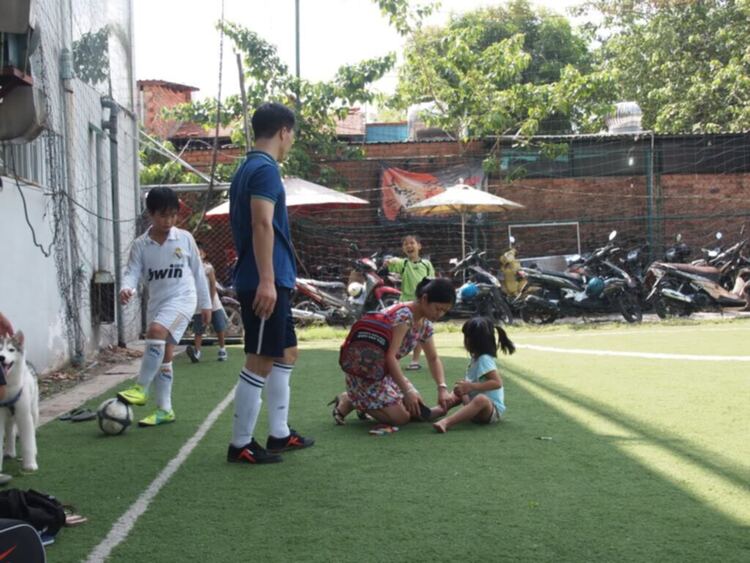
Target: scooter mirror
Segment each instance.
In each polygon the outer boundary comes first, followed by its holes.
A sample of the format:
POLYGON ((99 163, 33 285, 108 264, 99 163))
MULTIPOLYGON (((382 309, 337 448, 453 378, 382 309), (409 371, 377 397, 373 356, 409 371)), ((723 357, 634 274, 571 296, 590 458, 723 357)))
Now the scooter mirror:
POLYGON ((449 260, 449 264, 452 266, 454 266, 458 264, 458 259, 456 258, 452 258, 449 260))
POLYGON ((723 236, 722 232, 718 231, 715 236, 717 240, 721 240, 723 237, 723 236))
POLYGON ((515 244, 516 240, 514 236, 510 236, 509 239, 510 244, 511 246, 515 244))
POLYGON ((617 230, 613 230, 609 235, 609 241, 611 241, 615 239, 617 235, 617 230))
POLYGON ((676 236, 676 242, 678 243, 682 241, 682 237, 681 233, 678 233, 676 236))

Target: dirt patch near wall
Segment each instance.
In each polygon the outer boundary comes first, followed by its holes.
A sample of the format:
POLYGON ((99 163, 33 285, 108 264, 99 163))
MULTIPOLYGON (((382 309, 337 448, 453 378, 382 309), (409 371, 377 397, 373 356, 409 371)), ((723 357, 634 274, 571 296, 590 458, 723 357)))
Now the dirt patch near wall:
POLYGON ((74 387, 81 383, 106 372, 116 365, 129 362, 142 356, 141 350, 110 346, 100 351, 98 355, 90 359, 84 365, 77 368, 69 365, 39 377, 39 393, 42 400, 74 387))

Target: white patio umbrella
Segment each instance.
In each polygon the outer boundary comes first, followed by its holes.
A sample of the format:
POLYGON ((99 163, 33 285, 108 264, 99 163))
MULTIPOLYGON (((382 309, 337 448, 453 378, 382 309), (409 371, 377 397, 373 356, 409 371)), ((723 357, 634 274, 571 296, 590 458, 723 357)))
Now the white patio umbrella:
MULTIPOLYGON (((368 201, 351 195, 328 188, 321 185, 298 178, 284 178, 283 181, 285 186, 287 207, 319 206, 325 208, 367 205, 368 201)), ((206 215, 212 217, 229 215, 229 200, 209 210, 206 215)))
POLYGON ((466 256, 465 247, 465 219, 467 214, 474 213, 493 213, 507 210, 524 208, 524 206, 520 204, 475 188, 464 183, 460 183, 453 186, 446 188, 444 192, 415 204, 407 208, 408 213, 424 216, 457 214, 461 216, 461 232, 462 258, 466 256))

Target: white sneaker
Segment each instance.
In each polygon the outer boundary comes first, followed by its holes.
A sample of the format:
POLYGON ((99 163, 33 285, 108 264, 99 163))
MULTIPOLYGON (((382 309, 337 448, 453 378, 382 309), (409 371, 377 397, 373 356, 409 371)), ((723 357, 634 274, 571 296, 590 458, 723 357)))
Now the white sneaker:
POLYGON ((217 357, 218 361, 226 361, 228 357, 228 354, 226 350, 222 348, 221 347, 218 351, 217 357))

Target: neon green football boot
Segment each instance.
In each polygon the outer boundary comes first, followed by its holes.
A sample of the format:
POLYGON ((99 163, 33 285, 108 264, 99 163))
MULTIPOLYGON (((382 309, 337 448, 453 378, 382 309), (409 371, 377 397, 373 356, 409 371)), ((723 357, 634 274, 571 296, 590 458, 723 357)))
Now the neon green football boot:
POLYGON ((142 386, 136 383, 134 386, 118 393, 117 395, 120 400, 128 404, 140 406, 146 405, 147 397, 146 389, 142 386))
POLYGON ((139 421, 139 426, 144 427, 150 427, 173 422, 175 421, 175 414, 173 410, 167 411, 158 408, 155 412, 139 421))

